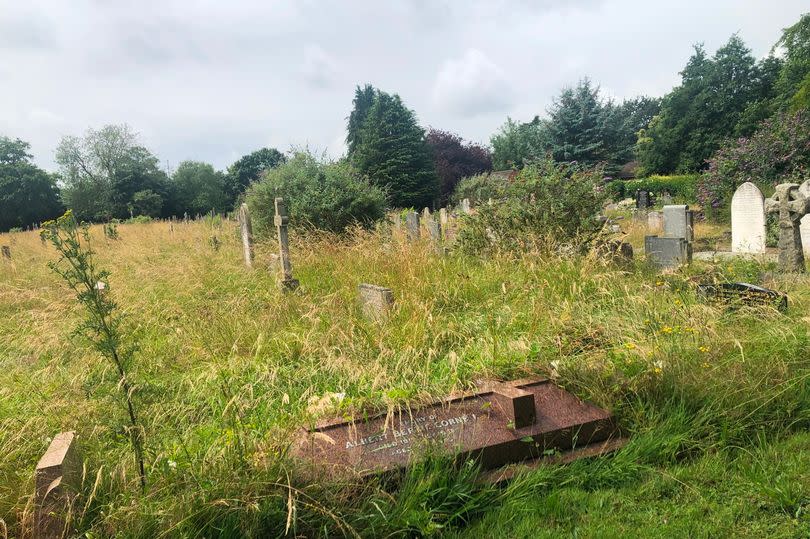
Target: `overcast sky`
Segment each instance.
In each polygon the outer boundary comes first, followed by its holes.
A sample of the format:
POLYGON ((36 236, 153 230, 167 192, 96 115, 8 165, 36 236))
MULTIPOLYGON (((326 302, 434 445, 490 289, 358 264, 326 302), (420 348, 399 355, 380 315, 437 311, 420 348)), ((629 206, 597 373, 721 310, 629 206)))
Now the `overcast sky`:
POLYGON ((355 86, 367 82, 401 96, 423 124, 452 131, 472 140, 486 143, 508 115, 523 121, 543 112, 559 89, 589 75, 609 96, 662 95, 674 86, 695 42, 703 42, 711 53, 737 31, 758 58, 767 54, 783 28, 796 22, 803 11, 810 11, 807 0, 513 0, 226 1, 0 0, 0 134, 30 141, 37 164, 53 170, 53 154, 60 137, 109 123, 128 123, 139 133, 145 145, 173 168, 183 159, 204 160, 222 169, 242 155, 265 145, 288 151, 292 145, 306 145, 338 157, 344 152, 345 124, 355 86))

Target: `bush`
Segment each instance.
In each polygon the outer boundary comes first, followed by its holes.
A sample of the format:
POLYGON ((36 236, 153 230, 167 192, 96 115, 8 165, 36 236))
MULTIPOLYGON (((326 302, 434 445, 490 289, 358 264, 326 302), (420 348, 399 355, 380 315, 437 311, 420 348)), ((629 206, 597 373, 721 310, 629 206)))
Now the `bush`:
POLYGON ((558 164, 551 160, 544 160, 527 165, 515 178, 498 183, 492 206, 488 204, 479 206, 474 214, 464 218, 459 235, 459 247, 466 252, 475 253, 492 249, 511 251, 518 251, 549 240, 559 244, 587 244, 602 227, 597 217, 604 200, 604 193, 599 187, 602 182, 602 170, 594 169, 586 170, 570 164, 558 164))
POLYGON ((459 182, 450 200, 456 205, 466 198, 470 199, 473 204, 477 204, 486 201, 490 198, 500 198, 504 195, 505 183, 501 178, 495 176, 490 173, 484 173, 464 178, 459 182))
POLYGON ((297 151, 289 161, 267 171, 261 180, 248 187, 246 201, 250 209, 254 232, 259 236, 271 234, 273 229, 274 201, 275 197, 283 197, 287 206, 290 226, 308 226, 340 233, 353 224, 369 225, 384 216, 386 205, 385 193, 378 187, 371 185, 355 168, 345 161, 329 162, 312 155, 309 151, 297 151))
POLYGON ((607 187, 610 198, 617 201, 626 198, 633 198, 637 189, 646 190, 659 197, 665 193, 669 193, 675 201, 685 203, 694 203, 697 199, 697 186, 701 176, 697 174, 688 174, 686 175, 675 175, 667 176, 655 175, 644 178, 623 181, 617 180, 609 183, 607 187))
POLYGON ((716 153, 709 163, 709 168, 700 179, 698 193, 699 199, 704 206, 716 209, 727 206, 736 188, 741 184, 749 181, 755 183, 766 192, 774 185, 787 181, 802 182, 810 169, 810 111, 804 109, 794 113, 783 113, 765 120, 751 137, 727 141, 716 153))

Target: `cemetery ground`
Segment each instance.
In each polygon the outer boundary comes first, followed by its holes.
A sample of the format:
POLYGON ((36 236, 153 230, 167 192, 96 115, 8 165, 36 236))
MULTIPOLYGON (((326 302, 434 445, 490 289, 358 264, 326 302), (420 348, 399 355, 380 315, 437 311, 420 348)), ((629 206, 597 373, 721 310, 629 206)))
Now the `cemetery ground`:
MULTIPOLYGON (((749 260, 728 260, 717 266, 698 261, 680 272, 657 273, 640 262, 644 231, 632 222, 622 223, 637 252, 635 265, 621 268, 591 256, 524 255, 438 256, 428 242, 411 244, 382 232, 357 231, 349 239, 321 234, 291 236, 291 256, 300 289, 282 294, 278 287, 274 242, 258 242, 253 269, 245 268, 235 222, 209 221, 119 225, 119 240, 106 239, 98 226, 91 230, 99 267, 111 270, 108 292, 127 316, 128 333, 139 346, 131 369, 139 417, 145 428, 148 486, 142 493, 118 402, 113 399, 116 376, 83 339, 72 336, 82 314, 73 294, 45 264, 56 255, 33 231, 0 236, 12 253, 0 266, 0 537, 22 536, 33 490, 33 468, 56 432, 75 430, 86 462, 85 495, 73 514, 77 529, 88 537, 387 536, 625 537, 807 537, 810 528, 810 277, 778 274, 763 283, 790 295, 786 315, 767 307, 729 309, 700 300, 693 284, 707 278, 757 282, 774 267, 749 260), (549 376, 571 392, 613 412, 630 442, 614 454, 561 466, 541 466, 500 487, 478 482, 475 467, 434 457, 401 474, 353 481, 334 479, 311 485, 285 453, 296 432, 324 415, 414 406, 485 379, 510 379, 534 375, 549 376), (396 303, 388 318, 374 322, 363 317, 356 296, 359 282, 391 287, 396 303)), ((728 241, 722 226, 698 224, 695 237, 728 241)))

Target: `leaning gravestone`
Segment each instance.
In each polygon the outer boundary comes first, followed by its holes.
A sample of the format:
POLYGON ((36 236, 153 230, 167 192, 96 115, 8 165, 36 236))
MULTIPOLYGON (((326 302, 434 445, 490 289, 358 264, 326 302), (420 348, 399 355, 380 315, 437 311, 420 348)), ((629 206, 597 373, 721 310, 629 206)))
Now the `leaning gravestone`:
POLYGON ((692 244, 684 238, 672 238, 653 236, 645 236, 645 254, 647 258, 651 263, 660 268, 671 268, 691 263, 692 257, 692 244))
POLYGON ((788 299, 786 294, 752 284, 739 282, 729 282, 731 283, 703 284, 698 286, 698 293, 707 298, 724 303, 733 308, 741 305, 750 306, 771 306, 783 312, 787 310, 788 299))
POLYGON ((785 183, 777 186, 775 194, 765 201, 766 211, 774 213, 778 212, 779 218, 779 256, 778 263, 780 271, 800 273, 805 271, 804 257, 800 232, 800 220, 810 212, 810 199, 799 192, 799 184, 785 183))
POLYGON ((69 523, 72 505, 81 483, 82 467, 74 432, 63 432, 56 435, 51 442, 46 452, 38 462, 35 472, 35 488, 32 532, 34 538, 60 538, 70 536, 69 523))
POLYGON ((368 318, 375 321, 383 320, 388 314, 393 305, 394 301, 393 293, 391 289, 371 284, 363 283, 358 286, 361 309, 364 315, 368 318))
MULTIPOLYGON (((810 256, 810 214, 803 216, 800 222, 800 235, 802 240, 803 250, 805 257, 810 256)), ((810 180, 806 180, 799 188, 799 192, 807 198, 810 198, 810 180)))
POLYGON ((731 251, 737 253, 765 253, 766 228, 765 209, 764 197, 758 187, 750 182, 745 182, 736 189, 731 202, 731 220, 732 238, 731 251))
POLYGON ((668 205, 663 207, 663 219, 664 237, 671 238, 683 238, 691 242, 694 237, 693 227, 694 229, 693 213, 689 209, 687 205, 668 205))
POLYGON ((409 241, 415 241, 419 239, 421 235, 420 226, 420 221, 419 214, 415 212, 411 211, 406 216, 406 230, 409 241))
POLYGON ((545 379, 495 383, 478 391, 452 397, 419 409, 379 415, 357 420, 343 418, 318 424, 314 429, 301 432, 293 453, 323 473, 331 474, 347 472, 363 476, 404 467, 426 453, 438 451, 457 455, 460 459, 475 458, 485 470, 534 458, 558 451, 595 444, 619 436, 610 413, 580 399, 545 379))
POLYGON ((274 223, 277 229, 277 234, 279 246, 279 258, 281 274, 280 288, 284 291, 288 291, 297 289, 299 285, 299 281, 293 278, 289 250, 288 219, 285 202, 283 198, 274 198, 275 212, 274 223))

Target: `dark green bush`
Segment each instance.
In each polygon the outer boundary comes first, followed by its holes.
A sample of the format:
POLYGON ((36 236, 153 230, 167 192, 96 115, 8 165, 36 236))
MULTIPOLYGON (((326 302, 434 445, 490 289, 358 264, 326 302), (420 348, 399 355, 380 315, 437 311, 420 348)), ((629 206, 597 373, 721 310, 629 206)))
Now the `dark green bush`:
POLYGON ((701 175, 689 174, 688 175, 654 176, 632 180, 617 180, 610 182, 607 186, 609 197, 616 201, 626 198, 633 198, 637 189, 646 190, 659 197, 665 193, 669 193, 675 202, 694 203, 697 199, 697 185, 701 175))
POLYGON ((597 169, 586 170, 569 164, 558 164, 550 159, 529 164, 515 178, 501 182, 491 204, 479 205, 475 213, 464 218, 459 236, 459 246, 464 251, 474 253, 493 249, 497 250, 518 251, 545 242, 576 244, 588 242, 602 227, 597 217, 604 200, 604 192, 598 188, 602 183, 602 172, 597 169))
POLYGON ((473 204, 481 203, 486 201, 490 198, 500 198, 503 194, 505 186, 504 180, 494 176, 489 173, 484 173, 464 178, 460 181, 451 197, 451 201, 456 204, 460 203, 463 199, 467 198, 471 200, 473 204))
POLYGON ((354 168, 346 162, 330 162, 312 155, 309 151, 298 151, 287 162, 267 171, 262 179, 249 187, 245 198, 250 209, 255 233, 260 236, 269 234, 273 231, 274 201, 275 197, 283 197, 286 203, 291 226, 308 226, 340 233, 352 224, 368 225, 383 217, 386 207, 386 195, 380 188, 372 185, 354 168))

